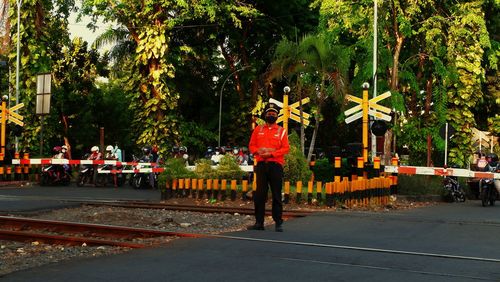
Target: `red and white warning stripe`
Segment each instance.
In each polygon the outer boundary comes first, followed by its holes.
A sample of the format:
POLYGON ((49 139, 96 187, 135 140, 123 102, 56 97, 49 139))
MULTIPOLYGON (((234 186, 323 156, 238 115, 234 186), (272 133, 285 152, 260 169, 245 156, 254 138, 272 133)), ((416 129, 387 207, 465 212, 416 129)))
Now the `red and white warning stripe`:
POLYGON ((40 165, 57 164, 80 165, 102 165, 106 164, 108 165, 123 166, 134 166, 138 165, 145 166, 157 166, 157 163, 130 162, 123 162, 111 160, 79 160, 57 159, 53 159, 47 158, 49 159, 13 159, 11 164, 18 165, 40 165))
POLYGON ((449 176, 463 177, 476 178, 487 178, 500 179, 500 173, 483 172, 467 170, 468 169, 450 168, 429 167, 407 166, 385 166, 384 171, 387 173, 393 173, 413 175, 426 175, 449 176))
POLYGON ((164 171, 166 169, 162 168, 141 168, 139 169, 128 169, 120 170, 114 169, 112 170, 98 169, 98 173, 110 174, 110 173, 114 174, 119 173, 125 174, 132 173, 160 173, 164 171))

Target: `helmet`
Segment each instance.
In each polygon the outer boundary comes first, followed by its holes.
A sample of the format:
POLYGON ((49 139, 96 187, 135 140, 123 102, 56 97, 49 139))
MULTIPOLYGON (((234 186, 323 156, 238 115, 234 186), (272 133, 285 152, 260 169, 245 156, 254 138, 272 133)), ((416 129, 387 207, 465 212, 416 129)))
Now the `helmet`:
POLYGON ((114 149, 112 145, 108 145, 106 148, 106 151, 113 151, 113 149, 114 149))
POLYGON ((99 152, 99 150, 98 146, 94 146, 91 148, 91 152, 99 152))
POLYGON ((150 149, 149 147, 143 147, 143 149, 142 149, 145 154, 149 154, 151 150, 150 149))
POLYGON ((61 149, 68 150, 68 147, 66 145, 62 145, 61 148, 61 149))
POLYGON ((172 148, 172 152, 175 153, 177 153, 179 151, 179 147, 177 146, 173 146, 172 148))
POLYGON ((489 163, 494 163, 498 162, 499 159, 497 155, 493 153, 491 153, 486 155, 486 159, 488 162, 489 163))
POLYGON ((182 152, 187 152, 187 148, 185 146, 181 146, 180 148, 179 146, 179 151, 182 152))
POLYGON ((54 152, 60 152, 62 148, 59 146, 55 146, 53 149, 54 152))

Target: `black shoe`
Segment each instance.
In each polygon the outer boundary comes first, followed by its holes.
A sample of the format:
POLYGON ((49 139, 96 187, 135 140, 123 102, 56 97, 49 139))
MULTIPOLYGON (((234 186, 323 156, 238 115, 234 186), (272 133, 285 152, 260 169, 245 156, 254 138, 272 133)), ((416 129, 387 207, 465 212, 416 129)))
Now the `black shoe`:
POLYGON ((275 231, 278 232, 283 232, 282 221, 280 222, 275 224, 275 231))
POLYGON ((247 230, 265 230, 264 226, 262 225, 264 224, 257 224, 256 222, 256 224, 248 226, 247 225, 247 230))

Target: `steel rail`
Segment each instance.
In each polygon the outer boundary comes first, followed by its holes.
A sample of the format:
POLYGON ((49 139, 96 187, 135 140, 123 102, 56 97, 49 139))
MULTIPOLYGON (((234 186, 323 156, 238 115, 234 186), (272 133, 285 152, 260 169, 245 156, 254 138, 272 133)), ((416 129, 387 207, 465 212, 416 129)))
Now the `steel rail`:
POLYGON ((73 244, 83 244, 124 246, 134 248, 144 247, 145 245, 141 244, 93 239, 87 238, 93 236, 98 236, 106 238, 123 238, 127 239, 140 238, 163 237, 186 237, 195 238, 206 237, 206 235, 166 231, 108 225, 80 223, 74 222, 46 220, 5 216, 0 216, 0 238, 11 240, 24 241, 64 242, 73 244), (37 233, 15 231, 6 229, 29 230, 41 230, 74 234, 83 234, 86 238, 60 236, 58 235, 49 235, 37 233))
POLYGON ((143 248, 147 245, 142 244, 126 242, 114 241, 98 239, 67 236, 28 232, 23 231, 0 230, 0 239, 5 240, 18 241, 31 242, 36 241, 49 244, 72 245, 80 245, 85 244, 93 246, 100 246, 104 245, 132 248, 143 248))
MULTIPOLYGON (((207 206, 184 205, 172 204, 153 203, 143 202, 103 202, 83 201, 79 201, 80 203, 88 205, 101 206, 107 206, 129 208, 138 208, 161 209, 171 210, 186 211, 208 213, 236 213, 248 215, 254 215, 254 209, 246 208, 223 207, 207 206)), ((312 211, 283 211, 282 216, 286 218, 304 217, 312 214, 312 211)), ((272 211, 266 210, 266 215, 271 215, 272 211)))

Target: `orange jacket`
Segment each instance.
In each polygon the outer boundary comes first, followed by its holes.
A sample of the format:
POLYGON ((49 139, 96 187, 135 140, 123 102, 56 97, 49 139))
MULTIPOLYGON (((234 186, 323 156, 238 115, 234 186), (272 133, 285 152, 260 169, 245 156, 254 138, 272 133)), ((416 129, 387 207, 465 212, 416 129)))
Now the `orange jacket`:
POLYGON ((289 144, 287 132, 281 127, 276 124, 271 125, 266 124, 260 125, 255 128, 251 136, 249 147, 250 152, 254 155, 257 162, 263 161, 270 162, 276 162, 282 165, 284 164, 284 157, 289 151, 289 144), (271 152, 271 156, 266 158, 262 157, 259 153, 259 149, 262 150, 267 150, 271 152))

